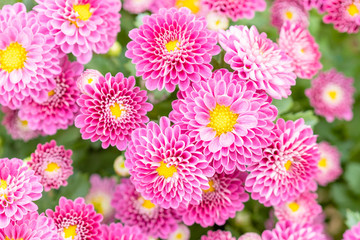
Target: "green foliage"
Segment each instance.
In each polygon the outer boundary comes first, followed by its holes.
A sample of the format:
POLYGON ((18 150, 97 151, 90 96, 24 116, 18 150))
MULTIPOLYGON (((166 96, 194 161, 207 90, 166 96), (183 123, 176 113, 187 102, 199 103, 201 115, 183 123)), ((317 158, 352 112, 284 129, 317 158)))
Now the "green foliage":
POLYGON ((347 210, 346 213, 346 224, 348 228, 350 228, 355 225, 357 225, 360 221, 360 213, 358 212, 354 212, 350 210, 347 210))

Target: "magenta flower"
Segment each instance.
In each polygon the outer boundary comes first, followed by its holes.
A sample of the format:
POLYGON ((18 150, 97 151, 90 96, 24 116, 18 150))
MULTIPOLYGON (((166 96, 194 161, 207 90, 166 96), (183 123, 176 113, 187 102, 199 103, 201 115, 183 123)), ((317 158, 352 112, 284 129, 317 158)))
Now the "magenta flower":
POLYGON ((40 178, 40 182, 44 187, 44 191, 49 191, 52 189, 59 189, 60 186, 67 186, 67 179, 73 174, 72 159, 71 160, 72 150, 65 150, 63 146, 57 146, 55 140, 53 140, 49 143, 45 143, 44 145, 38 144, 35 152, 31 154, 31 160, 27 163, 30 168, 35 172, 34 174, 40 178))
POLYGON ((147 92, 135 86, 135 81, 134 77, 125 78, 123 74, 119 73, 114 77, 109 73, 104 77, 100 77, 98 82, 94 86, 86 85, 85 88, 86 94, 82 94, 78 101, 80 108, 80 113, 75 120, 75 126, 79 128, 83 139, 89 139, 93 142, 100 140, 104 149, 110 146, 116 146, 120 151, 125 150, 127 146, 127 142, 131 140, 131 134, 133 130, 144 127, 149 118, 145 115, 153 108, 151 104, 146 102, 147 98, 147 92))
POLYGON ((236 238, 232 236, 230 232, 226 231, 216 230, 218 231, 208 231, 207 235, 205 237, 205 235, 201 237, 201 240, 236 240, 236 238))
POLYGON ((277 44, 268 39, 266 33, 259 33, 255 26, 249 28, 245 26, 231 26, 229 29, 219 36, 221 45, 226 52, 225 57, 225 61, 236 71, 240 78, 247 80, 252 81, 256 84, 257 88, 265 90, 271 97, 278 99, 285 98, 291 94, 290 87, 295 85, 296 76, 293 72, 292 59, 287 56, 285 52, 280 49, 277 44))
POLYGON ((353 226, 352 227, 352 228, 347 230, 344 234, 343 236, 343 240, 356 240, 360 239, 360 221, 359 223, 353 226))
POLYGON ((328 1, 326 0, 302 0, 305 8, 307 11, 312 10, 310 9, 315 8, 317 9, 319 13, 324 13, 325 11, 325 3, 328 1))
POLYGON ((142 26, 138 29, 134 29, 130 31, 129 36, 132 40, 127 46, 128 49, 125 55, 136 65, 136 72, 137 76, 141 76, 146 82, 146 87, 150 90, 161 90, 165 87, 166 91, 173 92, 178 83, 180 90, 186 90, 189 86, 191 82, 198 82, 202 79, 208 79, 211 75, 212 67, 210 63, 212 56, 218 54, 220 50, 215 37, 216 33, 211 31, 206 28, 206 22, 204 18, 196 18, 195 15, 191 14, 189 9, 183 8, 179 10, 173 8, 169 9, 160 9, 159 13, 144 17, 142 26))
POLYGON ((250 19, 254 18, 255 14, 255 11, 265 11, 266 7, 266 1, 264 0, 209 0, 202 0, 202 4, 206 7, 211 11, 230 17, 234 21, 236 21, 243 18, 250 19))
POLYGON ((204 156, 196 147, 187 134, 182 134, 179 126, 170 126, 170 120, 165 117, 161 117, 159 126, 154 122, 149 122, 146 128, 136 129, 132 134, 132 139, 125 153, 126 160, 125 165, 129 170, 131 175, 131 179, 134 184, 137 191, 145 198, 157 205, 164 208, 172 208, 185 207, 189 204, 199 204, 202 198, 202 190, 209 188, 208 180, 214 173, 214 169, 210 167, 204 156))
POLYGON ((61 70, 59 66, 58 52, 55 46, 54 40, 50 37, 47 29, 39 25, 39 19, 33 12, 27 13, 25 5, 21 3, 17 3, 13 5, 5 5, 0 11, 0 80, 0 104, 8 107, 12 109, 16 109, 20 107, 25 99, 29 97, 38 103, 47 100, 47 92, 51 90, 55 85, 53 77, 59 74, 61 70))
POLYGON ((30 99, 24 103, 19 112, 19 117, 28 122, 29 128, 44 132, 45 134, 52 135, 56 133, 58 129, 66 129, 74 123, 75 115, 79 109, 76 103, 76 100, 79 96, 79 91, 76 86, 76 80, 83 70, 83 66, 77 62, 72 62, 68 61, 67 57, 64 57, 61 62, 62 71, 61 74, 55 77, 56 84, 52 90, 47 93, 48 96, 46 101, 42 103, 38 103, 30 99))
POLYGON ((309 23, 309 16, 308 12, 305 8, 305 6, 303 2, 305 0, 275 0, 271 8, 271 21, 272 25, 273 25, 280 30, 283 25, 285 21, 289 21, 292 23, 297 24, 306 29, 308 27, 309 23))
POLYGON ((101 227, 100 223, 102 219, 102 214, 97 214, 94 210, 93 205, 89 204, 90 205, 85 204, 85 200, 82 198, 78 198, 73 201, 65 198, 66 197, 61 197, 59 201, 59 205, 55 207, 55 211, 49 209, 45 211, 48 217, 54 220, 59 235, 60 235, 65 239, 80 240, 87 239, 98 240, 102 240, 101 233, 101 227))
POLYGON ((84 71, 78 79, 77 78, 76 84, 78 88, 82 94, 86 94, 85 87, 85 85, 91 85, 93 88, 95 84, 99 82, 99 78, 103 75, 100 72, 94 69, 88 69, 84 71))
POLYGON ((322 211, 321 205, 318 204, 316 200, 317 198, 317 193, 305 192, 300 195, 300 196, 293 200, 285 203, 279 206, 274 207, 275 211, 275 215, 279 221, 290 221, 296 223, 303 224, 305 223, 314 224, 316 219, 322 211))
POLYGON ((248 176, 245 183, 245 187, 247 191, 251 192, 251 197, 267 206, 273 205, 278 206, 286 202, 291 201, 296 198, 302 193, 309 189, 317 172, 317 166, 320 158, 320 154, 316 142, 317 136, 313 132, 310 126, 305 125, 304 120, 300 119, 294 122, 290 121, 285 122, 283 119, 279 119, 273 131, 276 135, 276 138, 270 146, 265 149, 263 158, 260 162, 256 163, 249 167, 250 174, 248 176))
POLYGON ((306 96, 310 99, 310 104, 314 107, 316 115, 317 114, 325 117, 328 122, 332 122, 335 118, 342 119, 348 121, 352 120, 353 116, 352 108, 354 101, 354 96, 355 89, 353 86, 354 78, 346 78, 343 74, 338 72, 334 69, 323 73, 320 73, 318 77, 311 82, 311 88, 305 91, 306 96))
POLYGON ((30 140, 39 136, 43 132, 39 131, 30 129, 26 120, 21 120, 18 115, 18 110, 11 110, 10 108, 6 107, 2 107, 2 111, 4 115, 2 123, 5 127, 9 135, 10 134, 13 140, 14 139, 21 139, 26 142, 30 140))
POLYGON ((39 5, 35 6, 34 10, 38 12, 42 23, 49 29, 50 35, 55 38, 55 42, 61 49, 65 53, 71 53, 75 55, 80 63, 85 64, 91 60, 93 52, 100 54, 106 53, 114 43, 117 35, 120 30, 120 16, 119 12, 121 8, 121 2, 117 0, 35 0, 39 5))
POLYGON ((259 234, 255 233, 247 233, 243 234, 242 236, 240 236, 238 240, 262 240, 261 236, 259 234))
POLYGON ((134 186, 129 179, 124 178, 116 188, 111 205, 115 208, 116 218, 121 220, 121 222, 128 226, 138 226, 144 234, 157 238, 158 237, 166 239, 169 235, 177 229, 177 225, 181 218, 174 209, 165 209, 152 203, 151 201, 144 198, 137 192, 134 186))
POLYGON ((37 205, 32 202, 41 199, 43 188, 39 181, 38 177, 34 175, 34 171, 30 170, 25 166, 23 164, 22 160, 15 158, 11 159, 5 158, 1 158, 0 161, 0 230, 6 227, 10 224, 10 220, 17 221, 21 220, 27 213, 36 211, 38 209, 37 205))
POLYGON ((244 171, 247 165, 261 160, 263 155, 262 148, 269 146, 275 136, 271 133, 277 113, 276 108, 270 104, 272 99, 266 95, 264 91, 258 91, 253 82, 247 82, 239 78, 236 74, 230 73, 227 70, 223 69, 214 73, 211 78, 198 84, 193 84, 192 90, 190 89, 186 92, 181 92, 179 100, 173 102, 173 110, 170 114, 170 119, 191 137, 193 138, 196 145, 203 153, 208 161, 211 162, 218 173, 225 172, 230 173, 237 169, 244 171))
POLYGON ((53 220, 44 216, 44 214, 39 215, 36 211, 26 214, 21 220, 11 221, 9 225, 4 228, 0 228, 0 239, 8 240, 12 239, 27 240, 39 239, 43 240, 62 240, 62 239, 57 232, 57 230, 53 220))
POLYGON ((123 9, 127 11, 134 14, 138 14, 144 12, 150 8, 150 7, 154 2, 154 0, 124 0, 124 2, 123 9))
POLYGON ((280 48, 285 51, 287 55, 293 59, 292 65, 295 69, 295 73, 298 77, 306 79, 312 79, 316 74, 322 67, 322 65, 320 62, 321 55, 318 44, 315 41, 313 37, 308 30, 302 27, 298 24, 293 23, 286 21, 283 25, 280 32, 279 45, 280 48))
POLYGON ((315 178, 319 185, 324 186, 325 186, 329 183, 335 181, 342 173, 342 169, 340 163, 341 155, 337 148, 333 146, 326 142, 322 142, 317 146, 319 146, 319 150, 321 158, 318 164, 318 168, 319 170, 315 178))
POLYGON ((262 234, 262 239, 265 240, 283 240, 296 239, 301 240, 299 239, 308 240, 327 240, 327 237, 323 234, 321 229, 318 225, 304 224, 293 223, 289 221, 282 221, 278 222, 273 230, 265 230, 262 234))
POLYGON ((333 27, 340 32, 355 33, 359 32, 360 20, 360 0, 326 0, 325 5, 325 10, 328 14, 323 17, 323 21, 328 24, 331 23, 335 26, 333 27))
POLYGON ((108 226, 106 225, 102 225, 101 228, 102 236, 101 240, 116 240, 120 239, 129 240, 148 240, 148 237, 144 234, 141 231, 138 227, 134 227, 124 226, 120 223, 112 223, 108 226))
POLYGON ((113 196, 115 192, 116 184, 116 178, 101 178, 98 174, 93 174, 90 178, 90 182, 91 186, 89 191, 85 198, 86 203, 93 205, 97 213, 103 214, 103 223, 109 223, 113 221, 115 213, 113 207, 112 209, 111 203, 113 196))
POLYGON ((234 217, 237 211, 241 211, 244 207, 243 202, 246 202, 249 198, 248 194, 245 191, 243 184, 247 174, 237 171, 227 176, 225 173, 219 174, 215 174, 209 181, 210 188, 207 190, 203 190, 202 199, 200 204, 194 205, 190 204, 186 209, 179 209, 179 213, 181 213, 183 221, 185 224, 190 226, 196 223, 200 224, 204 228, 215 225, 224 225, 227 220, 234 217))

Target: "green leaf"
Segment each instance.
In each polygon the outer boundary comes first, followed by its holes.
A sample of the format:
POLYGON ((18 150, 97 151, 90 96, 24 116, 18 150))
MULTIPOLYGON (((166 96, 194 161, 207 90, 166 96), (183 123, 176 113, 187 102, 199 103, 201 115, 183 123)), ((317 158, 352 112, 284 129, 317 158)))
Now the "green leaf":
POLYGON ((347 165, 345 170, 344 177, 347 182, 350 189, 350 190, 356 194, 360 195, 360 189, 359 185, 360 181, 360 163, 352 162, 347 165))
POLYGON ((360 214, 359 212, 355 212, 348 209, 347 208, 346 215, 346 222, 345 222, 347 226, 349 229, 353 226, 359 223, 360 221, 360 214))
POLYGON ((278 100, 274 99, 272 103, 278 110, 278 115, 283 114, 289 111, 292 107, 294 103, 292 98, 290 97, 280 100, 278 100))
POLYGON ((309 110, 307 111, 295 113, 290 113, 282 116, 283 119, 286 120, 292 120, 294 121, 298 119, 302 118, 304 119, 306 124, 312 126, 310 127, 314 127, 317 124, 319 120, 317 116, 316 116, 312 110, 309 110))

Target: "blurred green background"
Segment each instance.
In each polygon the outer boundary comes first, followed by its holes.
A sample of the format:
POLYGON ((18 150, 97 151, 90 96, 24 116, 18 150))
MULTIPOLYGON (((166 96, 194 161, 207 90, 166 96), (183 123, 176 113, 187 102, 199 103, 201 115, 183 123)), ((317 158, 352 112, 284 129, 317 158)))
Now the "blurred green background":
MULTIPOLYGON (((360 60, 360 35, 340 33, 333 29, 333 25, 327 25, 322 22, 322 16, 313 9, 310 13, 310 25, 309 29, 319 45, 322 56, 321 61, 325 71, 334 68, 348 76, 354 78, 357 91, 355 94, 356 102, 353 109, 354 117, 352 121, 348 122, 336 120, 332 123, 326 122, 324 118, 314 115, 313 110, 304 94, 304 90, 310 87, 310 80, 297 79, 297 84, 292 89, 293 93, 290 98, 280 101, 273 101, 279 109, 280 116, 286 119, 295 119, 303 117, 307 123, 313 126, 315 132, 318 136, 319 142, 325 140, 338 147, 342 154, 342 166, 345 173, 335 182, 330 184, 326 187, 318 187, 319 200, 327 216, 328 232, 336 239, 340 239, 346 228, 345 221, 347 212, 350 217, 350 224, 360 220, 360 216, 347 210, 360 211, 360 60)), ((100 142, 92 143, 88 140, 82 140, 78 129, 73 126, 65 130, 60 130, 55 136, 41 137, 25 143, 19 140, 14 141, 6 132, 5 128, 0 126, 0 157, 15 157, 23 159, 30 156, 38 143, 44 143, 54 139, 60 144, 73 151, 74 169, 74 175, 70 177, 68 186, 48 193, 44 193, 43 198, 38 201, 39 210, 43 211, 48 208, 54 208, 60 196, 65 196, 73 199, 80 196, 85 196, 89 188, 88 177, 95 172, 103 176, 115 175, 113 168, 113 162, 116 157, 124 154, 115 148, 101 149, 100 142)), ((118 40, 122 47, 121 53, 115 56, 107 55, 95 55, 90 63, 84 67, 96 69, 104 74, 110 72, 114 75, 120 71, 126 76, 135 75, 134 65, 124 56, 126 45, 129 41, 128 32, 141 23, 140 17, 121 10, 121 31, 118 36, 118 40)), ((245 210, 238 214, 236 219, 229 220, 225 226, 216 226, 212 229, 226 229, 232 231, 235 237, 247 231, 261 232, 265 229, 264 224, 268 218, 270 208, 264 207, 256 201, 250 201, 245 205, 245 210)), ((154 101, 159 103, 155 104, 154 110, 148 114, 151 120, 158 120, 160 116, 168 115, 171 110, 171 103, 176 97, 175 93, 170 95, 163 92, 154 91, 149 93, 154 101)), ((243 20, 230 24, 255 25, 262 32, 266 32, 271 39, 276 41, 278 37, 277 29, 270 25, 269 7, 272 1, 268 1, 268 10, 257 14, 253 20, 243 20)), ((14 1, 10 0, 0 0, 0 6, 22 1, 30 11, 35 4, 33 0, 14 1)), ((195 224, 191 229, 192 239, 197 239, 209 229, 203 229, 195 224)), ((218 56, 213 60, 214 66, 225 66, 218 56)), ((138 82, 141 87, 143 82, 138 77, 138 82)))

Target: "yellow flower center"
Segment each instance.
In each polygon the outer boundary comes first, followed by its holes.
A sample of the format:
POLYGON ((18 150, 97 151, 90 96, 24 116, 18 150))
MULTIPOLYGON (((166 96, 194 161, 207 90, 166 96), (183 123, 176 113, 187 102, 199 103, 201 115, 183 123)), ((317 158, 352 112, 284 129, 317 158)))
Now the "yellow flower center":
POLYGON ((65 238, 70 238, 71 236, 71 240, 72 239, 76 238, 74 237, 77 236, 76 229, 77 229, 77 225, 70 225, 69 227, 65 228, 64 229, 65 238))
POLYGON ((327 165, 327 159, 325 158, 321 158, 321 159, 318 164, 319 167, 325 168, 327 165))
POLYGON ((292 20, 293 17, 293 13, 290 11, 286 11, 285 15, 288 20, 292 20))
POLYGON ((48 92, 48 96, 50 97, 54 95, 56 93, 54 92, 56 91, 52 90, 48 92))
POLYGON ((117 118, 121 116, 123 111, 125 110, 120 107, 122 106, 117 103, 116 103, 112 106, 110 106, 110 110, 112 115, 117 118))
POLYGON ((24 47, 20 44, 16 42, 12 42, 14 43, 9 44, 5 50, 0 50, 0 68, 9 73, 17 69, 22 69, 27 58, 27 52, 24 47))
POLYGON ((218 26, 220 24, 220 20, 218 20, 214 23, 218 26))
POLYGON ((143 207, 150 210, 151 208, 152 210, 155 206, 155 204, 154 204, 149 200, 145 200, 144 198, 144 201, 142 205, 142 207, 143 207))
POLYGON ((216 104, 216 106, 213 111, 210 111, 210 122, 207 126, 212 128, 216 131, 216 135, 219 136, 224 133, 231 132, 233 129, 239 115, 234 113, 230 110, 230 106, 227 107, 216 104))
POLYGON ((287 172, 291 167, 292 165, 292 163, 289 159, 285 164, 284 166, 287 172))
POLYGON ((177 233, 176 235, 176 239, 182 239, 183 238, 183 234, 181 233, 177 233))
POLYGON ((331 99, 334 100, 337 98, 337 92, 335 91, 329 91, 328 93, 331 99))
POLYGON ((88 79, 88 84, 91 84, 93 81, 93 79, 91 78, 88 79))
POLYGON ((214 183, 213 180, 210 180, 209 183, 209 187, 210 185, 209 189, 204 190, 202 191, 206 193, 209 192, 214 192, 215 190, 214 185, 213 187, 214 183))
POLYGON ((352 16, 358 15, 359 14, 359 10, 355 4, 354 3, 350 5, 349 6, 347 9, 348 13, 352 16))
POLYGON ((167 167, 167 164, 162 161, 161 160, 160 165, 156 170, 160 176, 164 176, 165 178, 172 177, 175 172, 177 172, 177 168, 174 166, 167 167))
POLYGON ((51 162, 53 163, 50 163, 48 164, 46 169, 44 170, 47 172, 52 172, 57 171, 61 168, 60 167, 58 164, 51 162))
POLYGON ((73 8, 75 12, 79 15, 77 18, 83 21, 87 21, 92 15, 92 13, 90 11, 90 4, 81 4, 77 5, 74 5, 73 8))
POLYGON ((7 187, 7 182, 4 180, 0 180, 0 189, 5 190, 7 187))
POLYGON ((200 10, 200 0, 177 0, 175 5, 177 8, 186 7, 191 10, 191 12, 195 14, 199 12, 200 10))
POLYGON ((100 197, 95 197, 91 200, 91 204, 95 207, 94 208, 97 213, 104 214, 103 204, 102 204, 104 200, 104 198, 100 197))
POLYGON ((173 50, 178 49, 177 46, 178 40, 173 40, 175 41, 169 41, 165 46, 168 52, 175 51, 173 50))
POLYGON ((28 121, 26 120, 20 120, 20 122, 23 127, 27 127, 28 125, 28 121))
POLYGON ((6 235, 4 240, 23 240, 23 238, 18 238, 16 239, 7 237, 6 235))
POLYGON ((288 207, 294 212, 298 211, 300 207, 300 205, 295 202, 292 202, 288 204, 288 207))

